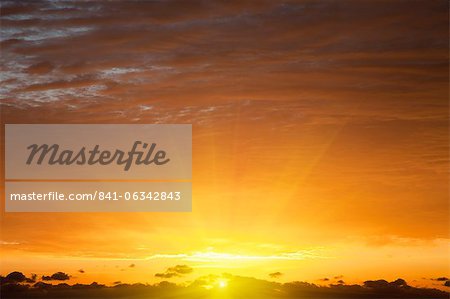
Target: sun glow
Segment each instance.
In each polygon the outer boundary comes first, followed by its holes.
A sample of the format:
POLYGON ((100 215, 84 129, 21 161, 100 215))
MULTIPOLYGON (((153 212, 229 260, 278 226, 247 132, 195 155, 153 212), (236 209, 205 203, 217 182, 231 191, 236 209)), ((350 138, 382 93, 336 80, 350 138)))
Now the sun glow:
POLYGON ((317 248, 319 249, 301 250, 290 252, 284 252, 273 254, 248 255, 219 252, 210 251, 204 252, 199 251, 188 254, 158 254, 150 256, 146 258, 147 260, 164 258, 167 259, 171 258, 175 258, 187 261, 196 262, 202 262, 219 261, 217 260, 226 261, 231 261, 235 260, 246 261, 277 260, 301 260, 313 258, 324 258, 322 251, 323 251, 323 248, 317 248))
POLYGON ((220 288, 224 288, 228 286, 228 281, 223 279, 219 279, 217 283, 218 283, 218 287, 220 288))

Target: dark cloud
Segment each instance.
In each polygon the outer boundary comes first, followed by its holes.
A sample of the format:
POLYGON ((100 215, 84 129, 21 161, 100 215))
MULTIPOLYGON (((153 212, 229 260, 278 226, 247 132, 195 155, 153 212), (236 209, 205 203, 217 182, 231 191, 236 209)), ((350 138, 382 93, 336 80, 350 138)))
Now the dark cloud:
POLYGON ((268 274, 270 278, 278 279, 279 278, 284 274, 280 272, 272 272, 274 273, 270 273, 268 274))
POLYGON ((375 289, 394 289, 404 287, 408 288, 409 287, 404 279, 397 279, 397 280, 390 282, 389 282, 385 280, 365 281, 364 284, 365 287, 375 289))
POLYGON ((156 273, 154 276, 158 278, 167 278, 167 279, 180 276, 179 274, 171 272, 166 272, 164 273, 156 273))
POLYGON ((37 275, 35 274, 31 274, 31 277, 27 277, 21 272, 16 271, 9 273, 6 277, 0 276, 0 278, 1 284, 16 283, 35 283, 37 279, 37 275))
POLYGON ((13 282, 23 282, 27 279, 25 275, 23 273, 15 271, 8 274, 5 278, 7 280, 13 282))
POLYGON ((78 272, 84 274, 85 272, 85 270, 81 269, 79 269, 78 272))
POLYGON ((193 272, 193 268, 192 268, 187 265, 176 265, 176 266, 168 268, 167 271, 167 272, 171 272, 176 273, 183 275, 184 274, 188 274, 193 272))
POLYGON ((444 286, 449 287, 450 287, 450 280, 447 280, 444 284, 444 286))
POLYGON ((55 285, 39 282, 31 286, 26 284, 14 283, 2 283, 2 298, 22 298, 26 297, 39 298, 119 298, 127 297, 134 298, 208 298, 217 294, 213 283, 219 279, 226 279, 228 283, 227 288, 222 290, 231 298, 331 298, 352 298, 356 299, 383 298, 448 298, 449 293, 434 289, 411 287, 402 279, 390 282, 383 280, 366 281, 363 285, 348 285, 342 284, 338 285, 322 286, 299 281, 282 284, 248 277, 242 277, 225 274, 221 276, 212 275, 201 277, 187 285, 178 285, 165 281, 154 285, 140 284, 123 284, 118 281, 110 287, 96 283, 88 284, 79 284, 69 285, 64 283, 55 285))
POLYGON ((325 282, 331 280, 328 278, 323 278, 318 280, 323 281, 325 282))
POLYGON ((31 277, 29 278, 27 278, 26 282, 29 283, 34 283, 36 282, 38 278, 37 274, 31 274, 31 277))
POLYGON ((129 268, 133 268, 137 265, 134 264, 131 264, 130 263, 129 268))
POLYGON ((178 277, 184 275, 189 274, 193 272, 193 268, 192 268, 187 265, 175 265, 177 266, 167 268, 167 270, 163 273, 157 273, 156 272, 155 277, 162 278, 169 278, 178 277))
POLYGON ((441 281, 446 281, 450 279, 446 277, 437 277, 439 278, 434 278, 430 280, 441 281))
POLYGON ((71 277, 67 274, 63 272, 57 272, 49 276, 42 276, 42 280, 46 281, 59 280, 69 280, 70 278, 71 277))

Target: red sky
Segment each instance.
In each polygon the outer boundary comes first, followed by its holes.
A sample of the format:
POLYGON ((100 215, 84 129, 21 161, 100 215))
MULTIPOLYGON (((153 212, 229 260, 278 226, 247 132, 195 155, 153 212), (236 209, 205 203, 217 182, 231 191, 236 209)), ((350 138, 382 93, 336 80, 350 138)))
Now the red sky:
POLYGON ((36 1, 26 5, 2 0, 1 19, 2 123, 193 123, 193 213, 84 214, 2 213, 1 243, 2 247, 1 273, 18 270, 28 273, 50 274, 59 271, 70 272, 79 281, 156 281, 154 274, 178 263, 188 264, 194 268, 194 274, 222 273, 224 269, 235 274, 267 278, 268 273, 279 271, 285 274, 282 279, 317 281, 322 278, 343 275, 351 282, 380 277, 390 279, 405 277, 419 285, 438 284, 430 278, 449 275, 448 243, 448 1, 340 1, 212 1, 188 3, 184 1, 124 2, 36 1))

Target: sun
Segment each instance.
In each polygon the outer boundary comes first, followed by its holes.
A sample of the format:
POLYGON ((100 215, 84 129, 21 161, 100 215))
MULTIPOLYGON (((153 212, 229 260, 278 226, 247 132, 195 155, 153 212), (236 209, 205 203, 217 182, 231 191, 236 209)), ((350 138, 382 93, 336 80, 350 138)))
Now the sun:
POLYGON ((222 279, 218 281, 218 285, 220 288, 224 288, 228 286, 228 282, 225 280, 222 279))

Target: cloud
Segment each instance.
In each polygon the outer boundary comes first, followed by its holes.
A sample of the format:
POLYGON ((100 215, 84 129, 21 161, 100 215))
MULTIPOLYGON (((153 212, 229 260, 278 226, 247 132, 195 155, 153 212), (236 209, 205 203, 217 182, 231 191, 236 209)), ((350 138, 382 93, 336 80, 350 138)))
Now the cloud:
POLYGON ((131 264, 127 267, 132 268, 133 268, 137 265, 134 264, 131 264))
MULTIPOLYGON (((175 99, 231 99, 235 101, 245 98, 261 100, 275 99, 279 102, 312 97, 324 104, 324 95, 331 93, 349 97, 341 103, 350 109, 354 104, 348 94, 403 92, 417 88, 414 83, 428 84, 434 91, 445 80, 447 16, 444 4, 438 1, 422 2, 413 5, 403 1, 392 3, 381 1, 316 2, 312 1, 283 3, 264 1, 256 5, 251 1, 234 2, 222 1, 195 2, 188 5, 177 1, 133 2, 97 2, 93 7, 82 1, 72 1, 66 8, 49 1, 42 1, 24 9, 23 5, 9 2, 2 9, 2 34, 4 41, 5 72, 13 71, 14 87, 5 91, 5 95, 17 107, 33 104, 42 106, 59 96, 58 101, 76 101, 90 99, 91 105, 107 100, 147 99, 162 100, 159 104, 167 107, 175 99), (91 78, 96 97, 76 79, 86 77, 91 78), (423 77, 431 72, 435 73, 433 82, 423 82, 423 77), (64 86, 63 90, 56 91, 54 86, 64 86), (334 15, 329 11, 340 11, 340 16, 334 15), (411 26, 396 26, 397 22, 411 26)), ((320 120, 345 117, 331 114, 326 109, 316 116, 320 120)), ((381 116, 386 114, 379 105, 376 110, 366 111, 381 116)), ((408 112, 399 110, 392 117, 405 117, 408 112)), ((427 107, 434 113, 437 107, 427 107)))
POLYGON ((9 241, 0 240, 0 245, 20 245, 20 244, 19 242, 11 241, 13 242, 9 241))
POLYGON ((168 279, 174 277, 178 277, 179 275, 179 274, 171 272, 166 272, 164 273, 156 273, 154 276, 158 278, 166 278, 168 279))
POLYGON ((430 280, 441 281, 446 281, 450 279, 446 277, 439 277, 437 278, 433 278, 430 280))
POLYGON ((23 273, 15 271, 10 273, 5 277, 6 279, 7 280, 13 282, 23 282, 27 279, 25 275, 23 273))
POLYGON ((47 281, 58 280, 62 281, 65 280, 69 280, 70 278, 71 277, 67 274, 63 272, 57 272, 49 276, 42 276, 42 280, 47 281))
POLYGON ((33 74, 45 74, 51 72, 54 68, 54 67, 50 62, 46 61, 42 62, 40 62, 32 65, 27 68, 28 73, 33 74))
POLYGON ((204 262, 222 260, 226 261, 229 260, 255 260, 253 261, 262 260, 301 260, 313 258, 324 258, 323 254, 321 249, 309 249, 307 250, 301 250, 290 252, 283 252, 275 254, 269 255, 244 255, 227 253, 221 252, 209 251, 201 252, 201 251, 185 254, 187 253, 171 254, 157 254, 147 257, 147 259, 158 259, 162 258, 171 259, 182 259, 187 261, 204 262))
POLYGON ((31 274, 31 277, 29 278, 27 278, 26 282, 31 283, 37 282, 36 281, 38 278, 37 274, 31 274))
POLYGON ((155 277, 162 278, 168 278, 178 277, 184 275, 189 274, 193 272, 193 268, 192 268, 187 265, 175 265, 177 266, 167 268, 167 270, 163 273, 157 273, 156 272, 155 277))
POLYGON ((32 283, 36 282, 37 278, 37 275, 35 274, 31 274, 31 277, 27 277, 21 272, 15 271, 10 273, 5 277, 1 277, 1 282, 2 284, 9 283, 32 283))
POLYGON ((398 279, 397 280, 390 282, 389 282, 385 280, 365 281, 364 284, 365 287, 373 289, 395 289, 405 287, 409 287, 404 279, 398 279))
POLYGON ((322 286, 300 281, 285 283, 279 283, 247 277, 236 276, 228 274, 221 275, 209 275, 201 277, 187 284, 178 285, 165 281, 153 285, 135 284, 123 284, 119 281, 115 282, 113 286, 107 286, 94 282, 90 284, 77 284, 71 285, 64 283, 54 285, 42 282, 32 285, 17 283, 2 283, 2 294, 5 298, 32 297, 39 295, 45 289, 46 298, 105 298, 117 298, 128 297, 140 299, 147 298, 209 298, 217 293, 219 286, 218 282, 227 280, 227 288, 220 290, 230 298, 276 298, 291 299, 303 297, 314 298, 349 298, 358 299, 381 298, 414 298, 419 299, 424 298, 448 298, 450 293, 434 289, 413 287, 408 285, 402 278, 389 282, 385 280, 366 281, 363 285, 350 285, 342 284, 338 285, 322 286))
POLYGON ((276 279, 280 278, 283 274, 284 273, 278 272, 272 272, 274 273, 269 273, 269 277, 272 278, 276 279))
POLYGON ((81 269, 79 269, 78 272, 83 274, 84 272, 85 274, 85 270, 81 269))
POLYGON ((172 272, 180 274, 188 274, 193 272, 193 268, 192 268, 187 265, 176 265, 175 267, 171 267, 167 269, 167 272, 172 272))

